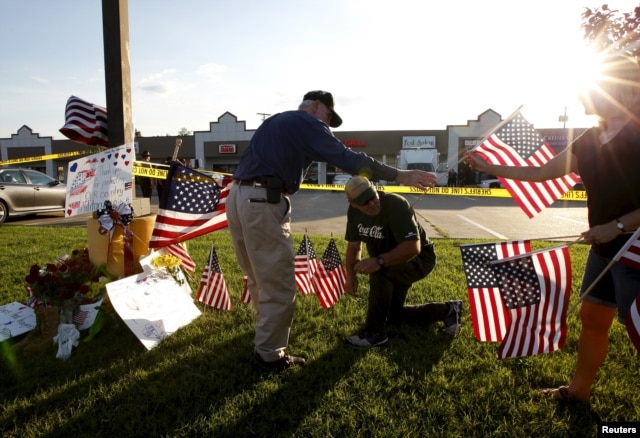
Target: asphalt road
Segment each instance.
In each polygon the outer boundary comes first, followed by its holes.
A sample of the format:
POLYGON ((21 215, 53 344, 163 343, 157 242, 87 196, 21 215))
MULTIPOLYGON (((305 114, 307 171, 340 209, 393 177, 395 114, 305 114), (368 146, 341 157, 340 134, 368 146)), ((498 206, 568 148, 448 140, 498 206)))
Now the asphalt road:
MULTIPOLYGON (((528 218, 511 198, 496 198, 465 196, 433 195, 419 195, 406 194, 407 199, 412 203, 420 221, 431 238, 442 237, 468 239, 546 239, 570 241, 576 239, 580 233, 588 228, 586 203, 582 201, 559 201, 532 219, 528 218)), ((291 197, 292 207, 292 229, 293 233, 326 234, 339 238, 343 238, 346 221, 347 204, 344 193, 318 190, 302 190, 291 197)), ((90 214, 65 219, 62 213, 36 215, 24 218, 9 218, 3 226, 21 225, 34 226, 65 226, 84 227, 90 214)), ((152 213, 157 212, 157 197, 153 197, 151 207, 152 213)))

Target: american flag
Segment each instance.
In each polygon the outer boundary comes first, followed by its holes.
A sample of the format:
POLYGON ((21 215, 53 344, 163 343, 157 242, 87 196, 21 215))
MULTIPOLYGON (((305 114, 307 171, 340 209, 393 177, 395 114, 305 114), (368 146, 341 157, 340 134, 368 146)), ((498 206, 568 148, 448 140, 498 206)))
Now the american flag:
POLYGON ((314 285, 312 280, 318 269, 318 262, 315 252, 306 232, 304 238, 294 259, 295 271, 295 282, 300 292, 304 295, 314 294, 314 285))
POLYGON ((79 326, 82 326, 87 318, 89 314, 89 311, 85 310, 76 309, 73 315, 72 319, 73 323, 79 326))
POLYGON ((227 227, 226 204, 229 188, 222 189, 212 177, 188 168, 177 162, 173 162, 168 173, 151 238, 149 244, 149 248, 157 248, 184 241, 227 227))
MULTIPOLYGON (((541 166, 555 156, 554 152, 539 133, 534 129, 533 125, 526 121, 519 110, 512 119, 498 129, 474 149, 484 157, 487 162, 498 165, 515 166, 541 166)), ((555 201, 568 191, 580 180, 576 174, 572 173, 559 178, 542 182, 519 181, 498 177, 517 203, 529 218, 533 217, 555 201)))
POLYGON ((94 146, 108 147, 107 112, 105 108, 88 102, 75 96, 71 96, 67 102, 65 112, 65 125, 58 130, 64 135, 70 139, 78 142, 94 146))
POLYGON ((629 238, 625 244, 618 252, 614 258, 614 260, 622 263, 637 269, 640 269, 640 228, 638 228, 629 238))
POLYGON ((633 302, 631 307, 625 318, 625 323, 627 330, 629 336, 637 351, 640 352, 640 307, 639 294, 633 302))
POLYGON ((248 289, 248 276, 245 275, 243 278, 243 291, 241 299, 241 302, 246 304, 251 303, 251 296, 248 289))
POLYGON ((316 274, 313 279, 317 296, 322 306, 325 310, 336 304, 340 298, 345 292, 346 274, 334 239, 332 237, 323 255, 316 274))
POLYGON ((188 271, 193 272, 196 266, 195 261, 191 257, 188 252, 186 246, 180 243, 175 243, 165 247, 168 253, 177 257, 181 260, 183 268, 188 271))
POLYGON ((563 348, 566 338, 566 316, 571 287, 571 266, 568 246, 563 246, 534 252, 529 255, 518 257, 510 260, 500 261, 492 265, 496 274, 500 279, 500 289, 504 304, 510 314, 511 320, 499 349, 499 359, 548 353, 563 348))
POLYGON ((203 272, 197 294, 196 299, 201 302, 215 308, 225 310, 231 310, 231 303, 226 283, 222 274, 217 254, 213 245, 212 245, 209 258, 208 263, 203 272))
MULTIPOLYGON (((618 252, 614 258, 614 260, 627 265, 636 269, 640 269, 640 228, 638 228, 629 238, 625 244, 618 252)), ((625 318, 625 324, 629 336, 637 351, 640 352, 640 302, 637 297, 633 302, 629 311, 625 318)))
POLYGON ((488 263, 497 260, 532 251, 530 241, 506 241, 493 243, 460 245, 464 272, 466 277, 471 315, 475 336, 478 341, 485 342, 501 342, 511 319, 502 302, 499 287, 499 283, 488 263))

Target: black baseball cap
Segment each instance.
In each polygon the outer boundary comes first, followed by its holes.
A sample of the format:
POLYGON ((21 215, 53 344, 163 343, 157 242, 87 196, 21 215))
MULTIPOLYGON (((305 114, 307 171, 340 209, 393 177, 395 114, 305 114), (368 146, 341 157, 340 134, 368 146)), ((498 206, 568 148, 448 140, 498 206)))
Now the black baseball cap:
POLYGON ((329 125, 334 128, 338 127, 342 124, 342 120, 340 116, 335 112, 334 107, 334 101, 331 93, 324 91, 318 90, 308 92, 304 95, 303 100, 318 100, 327 106, 332 112, 332 114, 329 125))

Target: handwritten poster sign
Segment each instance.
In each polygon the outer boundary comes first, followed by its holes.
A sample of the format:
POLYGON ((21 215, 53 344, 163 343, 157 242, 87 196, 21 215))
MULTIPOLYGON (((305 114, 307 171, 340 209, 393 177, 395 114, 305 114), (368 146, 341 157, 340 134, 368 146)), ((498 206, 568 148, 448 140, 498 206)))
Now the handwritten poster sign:
POLYGON ((36 318, 34 310, 26 305, 18 302, 13 302, 0 307, 0 342, 5 340, 22 334, 32 330, 36 327, 36 318))
POLYGON ((65 217, 70 217, 80 214, 96 211, 104 207, 104 202, 108 200, 114 205, 131 203, 133 198, 132 170, 135 154, 134 145, 131 143, 78 159, 69 163, 65 217))
POLYGON ((182 287, 169 275, 158 272, 140 274, 109 283, 106 286, 110 301, 118 314, 129 328, 149 351, 159 344, 161 340, 170 335, 180 328, 187 325, 201 314, 200 310, 196 307, 190 294, 186 294, 182 287))

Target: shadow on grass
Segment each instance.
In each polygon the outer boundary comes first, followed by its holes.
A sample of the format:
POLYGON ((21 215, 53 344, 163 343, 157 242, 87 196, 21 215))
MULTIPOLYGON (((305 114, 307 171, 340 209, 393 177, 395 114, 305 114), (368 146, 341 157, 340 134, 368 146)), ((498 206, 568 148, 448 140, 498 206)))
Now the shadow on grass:
MULTIPOLYGON (((216 434, 224 436, 235 436, 239 433, 246 434, 290 436, 300 433, 301 423, 315 411, 331 402, 329 396, 341 381, 348 380, 354 372, 354 365, 359 362, 368 360, 368 354, 380 355, 394 362, 402 372, 411 373, 421 376, 428 371, 439 361, 443 351, 449 346, 450 339, 443 342, 428 342, 428 348, 423 348, 425 343, 424 329, 411 328, 407 336, 391 339, 388 346, 371 350, 360 350, 347 346, 342 339, 335 340, 331 346, 319 356, 308 362, 306 367, 283 376, 282 383, 277 390, 265 397, 260 403, 251 405, 241 416, 230 423, 215 429, 216 434)), ((373 375, 368 376, 374 382, 379 376, 373 375)), ((343 407, 335 409, 342 412, 343 407)))
POLYGON ((210 433, 219 436, 291 435, 300 431, 301 424, 316 411, 322 412, 328 396, 339 383, 353 374, 354 363, 368 360, 371 352, 394 363, 401 371, 419 376, 430 371, 450 345, 450 338, 415 328, 399 329, 387 348, 375 352, 355 350, 343 344, 341 339, 330 340, 322 351, 312 352, 307 366, 278 373, 264 373, 253 369, 250 359, 253 348, 253 333, 245 324, 235 325, 233 318, 223 315, 194 321, 188 331, 182 330, 167 338, 156 348, 147 352, 122 322, 116 321, 90 344, 81 344, 67 361, 56 360, 54 347, 28 358, 20 358, 9 375, 3 372, 2 414, 0 418, 0 429, 4 436, 24 436, 25 431, 40 430, 36 435, 65 436, 87 434, 98 436, 190 436, 210 433), (35 376, 35 369, 39 372, 37 381, 25 381, 21 376, 35 376))

